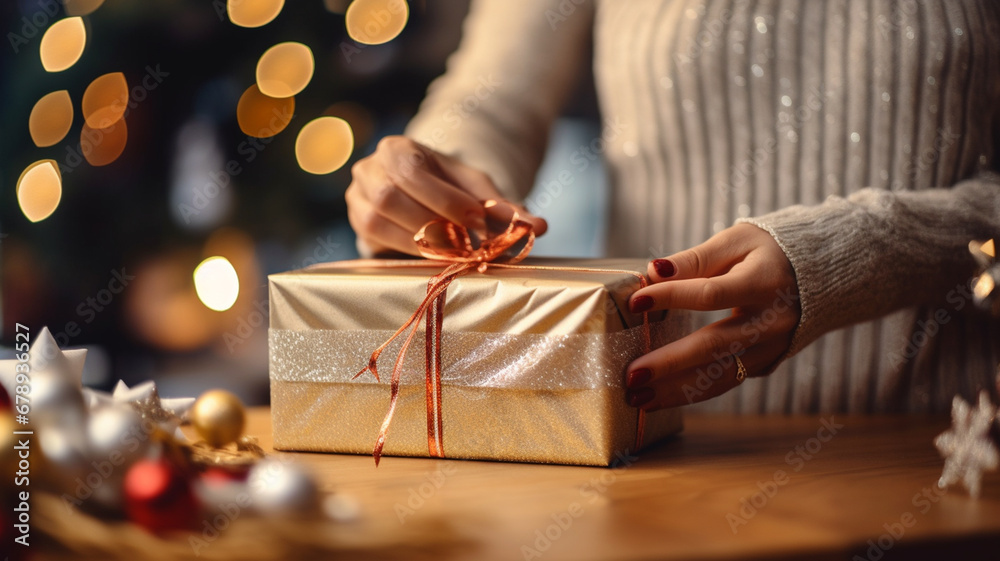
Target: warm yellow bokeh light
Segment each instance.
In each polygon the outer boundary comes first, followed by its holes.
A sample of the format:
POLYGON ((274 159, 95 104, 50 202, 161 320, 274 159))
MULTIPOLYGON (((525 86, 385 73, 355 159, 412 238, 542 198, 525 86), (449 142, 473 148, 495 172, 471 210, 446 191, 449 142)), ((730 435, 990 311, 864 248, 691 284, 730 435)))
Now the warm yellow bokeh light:
POLYGON ((63 0, 65 12, 71 16, 86 16, 98 9, 104 2, 104 0, 63 0))
POLYGON ((294 114, 295 104, 295 97, 281 98, 275 98, 263 95, 256 84, 249 87, 242 95, 237 106, 237 119, 241 130, 247 135, 262 138, 272 137, 284 130, 291 121, 294 114))
POLYGON ((991 239, 981 245, 980 250, 984 253, 994 258, 996 257, 995 250, 995 244, 993 239, 991 239))
POLYGON ((81 132, 80 149, 88 163, 95 167, 105 166, 115 161, 123 152, 127 143, 128 133, 125 120, 120 120, 112 126, 104 129, 94 129, 85 123, 82 128, 81 132))
POLYGON ((72 67, 82 56, 86 43, 86 30, 81 17, 70 17, 58 21, 49 27, 43 36, 40 43, 40 57, 44 69, 49 72, 60 72, 72 67))
POLYGON ((32 164, 24 170, 18 180, 16 189, 19 206, 26 217, 32 222, 38 222, 50 216, 57 208, 61 199, 62 190, 61 175, 57 163, 53 160, 42 160, 32 164))
POLYGON ((54 145, 61 141, 68 133, 72 125, 74 112, 72 102, 67 90, 61 90, 44 95, 34 106, 29 116, 29 131, 33 141, 37 147, 46 147, 54 145))
POLYGON ((239 292, 239 279, 234 267, 225 257, 215 256, 206 259, 197 266, 193 274, 196 293, 205 306, 216 311, 226 311, 236 302, 239 292))
POLYGON ((295 150, 297 161, 302 169, 310 173, 319 175, 331 173, 344 165, 351 156, 354 146, 354 138, 350 126, 345 120, 335 117, 320 117, 310 122, 303 127, 296 140, 295 150))
POLYGON ((230 21, 235 25, 247 28, 254 28, 264 26, 276 18, 284 6, 284 0, 227 0, 227 11, 230 21))
POLYGON ((256 71, 256 82, 260 92, 270 97, 277 98, 285 98, 294 96, 301 92, 310 82, 314 72, 314 58, 311 50, 305 45, 295 42, 287 42, 275 45, 266 51, 259 59, 256 71))
POLYGON ((409 15, 409 8, 406 0, 354 0, 348 8, 345 17, 345 22, 348 34, 356 42, 365 44, 374 45, 382 44, 390 41, 399 35, 406 26, 409 15))
POLYGON ((122 119, 128 106, 129 96, 128 85, 123 73, 118 72, 103 75, 95 79, 85 90, 82 101, 82 112, 87 125, 94 129, 100 129, 109 128, 122 119))
POLYGON ((174 351, 191 351, 207 345, 219 333, 221 315, 206 308, 195 292, 192 280, 192 269, 201 261, 196 253, 178 249, 173 249, 162 254, 151 250, 135 263, 134 279, 124 293, 124 318, 135 337, 162 349, 174 351))
POLYGON ((995 287, 995 282, 989 273, 983 273, 977 280, 973 288, 973 293, 978 299, 983 300, 987 298, 993 291, 995 287))

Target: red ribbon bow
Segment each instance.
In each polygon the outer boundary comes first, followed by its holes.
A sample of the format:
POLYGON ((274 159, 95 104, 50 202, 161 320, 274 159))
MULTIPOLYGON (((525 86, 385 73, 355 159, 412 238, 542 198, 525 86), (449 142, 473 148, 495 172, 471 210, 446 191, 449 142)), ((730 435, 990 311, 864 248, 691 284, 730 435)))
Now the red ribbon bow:
MULTIPOLYGON (((464 226, 439 218, 424 225, 414 237, 421 255, 428 259, 450 263, 442 272, 429 279, 426 295, 414 313, 390 338, 372 353, 367 367, 356 374, 354 379, 369 371, 380 381, 377 366, 378 357, 393 341, 409 329, 395 361, 391 377, 391 393, 390 406, 381 426, 373 452, 376 467, 379 463, 387 432, 398 402, 401 375, 406 352, 418 330, 420 318, 426 318, 426 390, 428 447, 431 456, 444 458, 441 398, 441 329, 447 288, 455 279, 474 270, 484 273, 491 263, 514 264, 524 259, 532 248, 535 236, 530 223, 522 219, 511 206, 511 217, 505 228, 490 228, 498 223, 488 214, 486 232, 471 232, 464 226)), ((498 206, 497 201, 487 201, 484 205, 488 210, 498 206)))

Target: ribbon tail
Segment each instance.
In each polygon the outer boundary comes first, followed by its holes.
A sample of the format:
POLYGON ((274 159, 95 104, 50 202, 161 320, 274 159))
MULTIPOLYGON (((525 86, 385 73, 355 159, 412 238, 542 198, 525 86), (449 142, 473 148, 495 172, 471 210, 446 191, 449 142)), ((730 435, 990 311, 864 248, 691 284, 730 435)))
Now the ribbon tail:
MULTIPOLYGON (((394 365, 390 382, 391 392, 390 403, 389 408, 380 428, 373 452, 376 467, 378 466, 384 445, 386 436, 398 402, 401 376, 406 352, 418 329, 419 323, 416 323, 413 327, 402 345, 396 361, 394 365)), ((426 309, 426 301, 418 310, 418 314, 422 315, 426 309)))
POLYGON ((641 449, 643 445, 644 434, 646 421, 646 411, 640 408, 637 414, 637 424, 634 449, 636 451, 641 449))
MULTIPOLYGON (((634 449, 637 451, 641 449, 643 445, 644 435, 646 424, 646 410, 639 408, 637 414, 636 432, 634 449)), ((648 313, 644 312, 643 317, 644 354, 650 353, 652 346, 650 325, 649 324, 648 313)), ((640 280, 640 287, 644 288, 646 284, 644 276, 640 280)))
POLYGON ((443 447, 443 426, 441 392, 441 339, 446 292, 442 292, 435 300, 433 305, 429 308, 426 318, 426 346, 425 350, 426 364, 426 398, 428 448, 430 456, 441 458, 445 457, 443 447))
POLYGON ((352 379, 356 379, 367 371, 371 371, 377 381, 381 381, 377 369, 377 361, 383 351, 409 327, 420 319, 425 312, 427 302, 425 301, 420 306, 416 312, 387 340, 371 354, 369 362, 367 366, 352 377, 352 379))
POLYGON ((401 374, 403 369, 405 356, 410 345, 419 328, 419 320, 425 316, 432 304, 436 306, 440 297, 443 306, 443 297, 448 286, 452 280, 469 267, 462 267, 454 272, 446 270, 449 274, 435 277, 430 284, 427 294, 416 311, 401 329, 376 352, 380 352, 385 347, 405 329, 410 326, 410 331, 403 343, 397 356, 390 381, 391 393, 389 408, 381 426, 379 432, 373 452, 376 466, 379 464, 387 433, 398 402, 401 374))

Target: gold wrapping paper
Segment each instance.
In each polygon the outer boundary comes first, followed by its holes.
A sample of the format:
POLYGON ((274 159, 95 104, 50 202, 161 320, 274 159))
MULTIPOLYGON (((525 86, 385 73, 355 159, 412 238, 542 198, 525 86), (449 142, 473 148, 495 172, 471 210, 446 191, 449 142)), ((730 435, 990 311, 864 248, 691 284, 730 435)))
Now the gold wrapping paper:
MULTIPOLYGON (((459 278, 448 288, 442 335, 442 389, 444 449, 447 457, 609 466, 618 453, 634 451, 637 415, 624 401, 624 369, 644 348, 643 316, 627 313, 627 298, 639 287, 636 277, 618 272, 587 272, 490 268, 484 273, 474 272, 459 278)), ((369 355, 408 319, 425 294, 428 279, 442 267, 413 267, 413 261, 400 268, 324 265, 270 276, 270 372, 275 445, 276 449, 370 454, 390 398, 388 378, 399 347, 398 340, 380 358, 381 383, 368 373, 353 381, 351 377, 367 364, 369 355)), ((428 456, 422 330, 406 358, 398 407, 386 440, 384 455, 428 456)), ((637 260, 602 260, 528 259, 523 265, 620 269, 645 272, 645 262, 637 260)), ((677 409, 646 414, 645 444, 681 430, 681 418, 677 409)), ((686 314, 674 312, 650 325, 654 348, 679 337, 689 328, 686 314)))

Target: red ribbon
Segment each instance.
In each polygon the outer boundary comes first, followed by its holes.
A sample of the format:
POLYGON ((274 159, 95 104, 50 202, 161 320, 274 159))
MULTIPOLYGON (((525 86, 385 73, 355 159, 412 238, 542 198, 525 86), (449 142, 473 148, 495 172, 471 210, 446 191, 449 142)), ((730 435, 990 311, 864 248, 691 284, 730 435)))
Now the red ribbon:
MULTIPOLYGON (((425 365, 428 451, 431 457, 444 458, 441 392, 441 335, 447 287, 457 278, 474 270, 484 274, 488 267, 588 272, 593 273, 620 272, 637 276, 643 288, 647 284, 644 276, 634 271, 564 267, 532 266, 515 265, 526 257, 532 248, 535 237, 530 223, 521 219, 517 211, 511 207, 511 217, 505 228, 498 231, 488 228, 497 222, 487 218, 488 229, 483 236, 462 226, 439 218, 424 225, 414 238, 421 255, 427 259, 450 264, 440 273, 429 279, 426 295, 410 318, 384 343, 371 354, 368 365, 352 378, 357 378, 369 370, 380 381, 377 365, 380 356, 390 344, 408 330, 394 364, 390 381, 391 393, 390 404, 381 426, 373 452, 376 466, 379 464, 387 433, 398 403, 401 376, 405 355, 419 328, 421 317, 426 321, 425 365)), ((641 446, 646 414, 640 408, 637 423, 636 448, 641 446)), ((647 314, 642 314, 645 331, 645 351, 649 353, 651 344, 647 314)), ((487 201, 484 206, 489 209, 497 205, 496 201, 487 201)))
MULTIPOLYGON (((420 318, 426 317, 426 392, 429 453, 434 457, 444 457, 441 392, 440 340, 446 291, 453 280, 474 270, 484 273, 491 262, 518 263, 530 252, 535 237, 530 223, 521 219, 514 209, 506 229, 498 233, 486 232, 486 236, 477 244, 478 236, 473 237, 464 226, 442 219, 432 221, 423 226, 414 238, 421 255, 428 259, 452 263, 443 271, 429 280, 426 295, 414 313, 390 338, 372 353, 367 367, 356 374, 354 379, 369 371, 380 381, 377 366, 378 357, 393 341, 409 329, 395 361, 390 381, 391 391, 390 405, 379 432, 373 453, 376 465, 379 463, 387 432, 398 403, 400 381, 405 355, 419 327, 420 318), (507 252, 524 240, 518 252, 512 256, 507 252)), ((488 209, 497 205, 493 200, 484 204, 488 209)))

